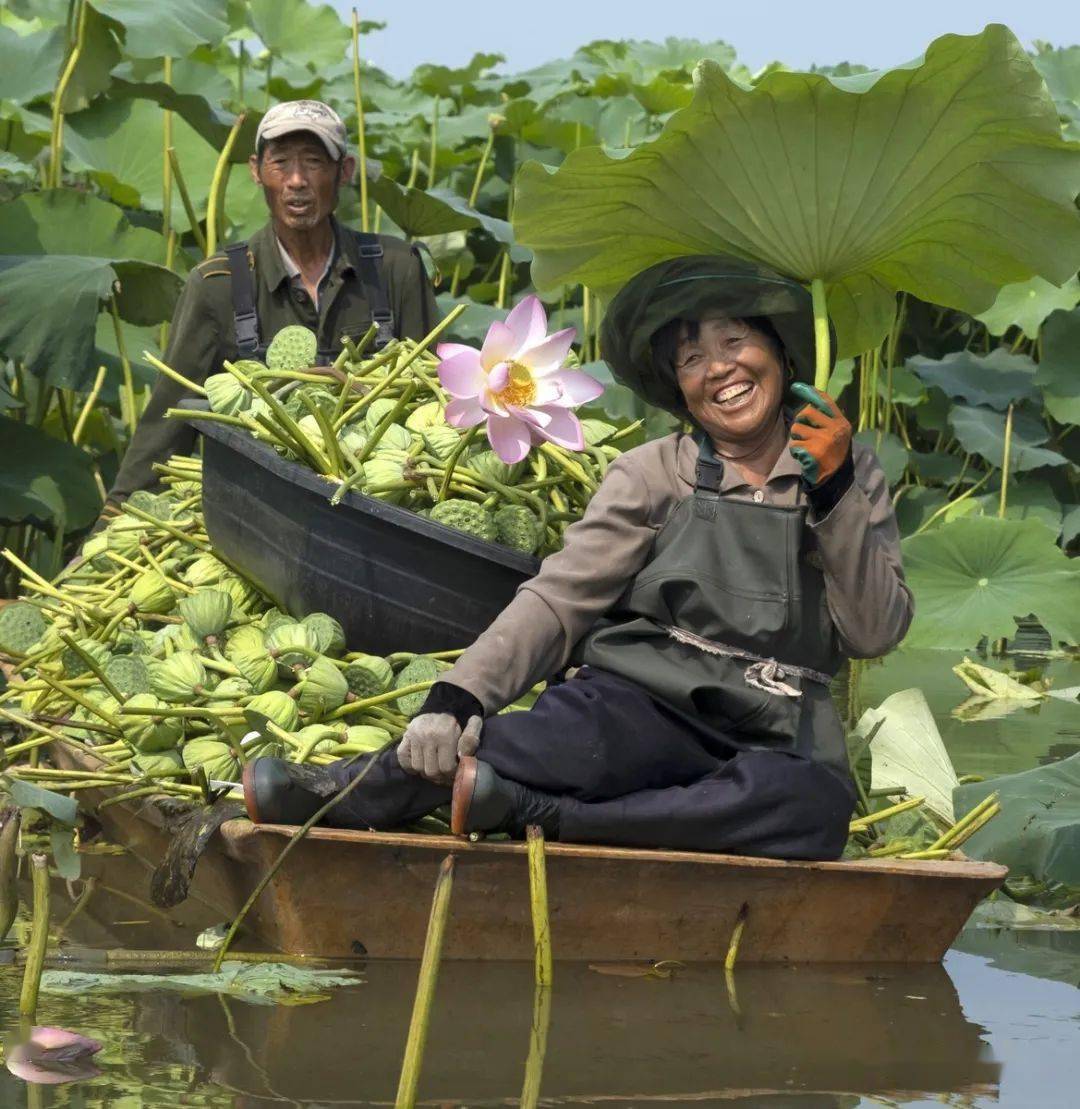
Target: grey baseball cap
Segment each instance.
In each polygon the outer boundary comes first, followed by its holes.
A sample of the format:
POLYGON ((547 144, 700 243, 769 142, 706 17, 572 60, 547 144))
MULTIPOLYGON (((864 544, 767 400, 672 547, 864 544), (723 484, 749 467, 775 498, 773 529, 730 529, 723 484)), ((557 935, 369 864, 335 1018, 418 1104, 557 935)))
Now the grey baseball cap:
POLYGON ((347 153, 346 128, 338 114, 327 104, 314 100, 297 100, 276 104, 265 113, 258 127, 256 135, 256 150, 265 141, 276 139, 295 132, 311 132, 317 136, 335 161, 339 160, 347 153))

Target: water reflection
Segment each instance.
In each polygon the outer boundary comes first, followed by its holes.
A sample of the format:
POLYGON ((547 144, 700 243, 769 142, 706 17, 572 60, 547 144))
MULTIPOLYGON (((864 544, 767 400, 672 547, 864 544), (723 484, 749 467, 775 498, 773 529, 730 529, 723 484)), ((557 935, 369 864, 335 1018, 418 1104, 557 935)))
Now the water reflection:
MULTIPOLYGON (((923 1095, 993 1096, 1000 1074, 980 1027, 965 1017, 949 974, 940 966, 901 968, 752 968, 737 970, 739 1016, 730 1008, 722 967, 694 966, 668 980, 602 975, 579 963, 556 966, 540 1103, 736 1102, 750 1105, 851 1106, 860 1095, 902 1101, 923 1095)), ((380 1104, 393 1103, 417 971, 413 963, 371 963, 364 969, 365 984, 317 1006, 262 1008, 211 998, 185 999, 165 994, 112 998, 46 999, 41 1016, 106 1040, 103 1078, 75 1087, 43 1091, 45 1105, 151 1104, 261 1105, 271 1103, 380 1104)), ((530 1041, 534 1044, 531 1073, 537 1073, 531 964, 449 963, 443 966, 420 1087, 422 1102, 445 1105, 517 1105, 525 1082, 530 1041)), ((24 1105, 26 1090, 6 1075, 0 1086, 0 1105, 24 1105)), ((0 1008, 15 986, 8 972, 0 980, 0 1008)))

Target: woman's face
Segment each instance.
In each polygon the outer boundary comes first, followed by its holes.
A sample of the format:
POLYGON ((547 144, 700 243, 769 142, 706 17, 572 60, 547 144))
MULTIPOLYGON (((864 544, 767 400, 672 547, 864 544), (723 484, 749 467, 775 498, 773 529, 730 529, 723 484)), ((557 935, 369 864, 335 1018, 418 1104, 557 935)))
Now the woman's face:
POLYGON ((772 338, 740 321, 715 312, 708 312, 700 319, 697 337, 692 338, 684 324, 676 349, 675 366, 677 380, 691 416, 716 442, 747 443, 761 437, 775 422, 782 402, 785 374, 781 354, 772 338))

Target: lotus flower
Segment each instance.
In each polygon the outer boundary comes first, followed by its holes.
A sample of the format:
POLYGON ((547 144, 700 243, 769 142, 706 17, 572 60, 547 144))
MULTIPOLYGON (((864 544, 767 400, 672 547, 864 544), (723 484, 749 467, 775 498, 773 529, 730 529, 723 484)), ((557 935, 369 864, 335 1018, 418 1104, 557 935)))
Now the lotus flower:
POLYGON ((30 1030, 29 1039, 12 1047, 7 1054, 6 1067, 11 1073, 25 1081, 40 1084, 59 1084, 96 1077, 103 1072, 90 1058, 104 1047, 100 1042, 62 1028, 34 1026, 30 1030))
POLYGON ((572 327, 547 335, 547 317, 539 298, 531 294, 518 303, 503 321, 493 322, 479 351, 463 344, 444 343, 437 346, 439 380, 453 398, 446 407, 446 421, 454 427, 469 428, 487 420, 487 434, 493 450, 507 464, 524 459, 533 444, 546 440, 574 450, 584 449, 582 427, 571 409, 598 397, 604 387, 587 373, 563 367, 576 331, 572 327))

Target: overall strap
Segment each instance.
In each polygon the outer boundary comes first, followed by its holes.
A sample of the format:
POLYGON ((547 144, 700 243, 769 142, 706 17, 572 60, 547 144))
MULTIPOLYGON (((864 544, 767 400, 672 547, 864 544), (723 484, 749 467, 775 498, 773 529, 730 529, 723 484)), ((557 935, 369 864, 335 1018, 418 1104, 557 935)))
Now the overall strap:
POLYGON ((242 358, 259 357, 261 347, 255 299, 255 290, 251 267, 248 263, 248 245, 246 240, 224 247, 229 267, 237 348, 242 358))
POLYGON ((698 459, 696 465, 695 491, 715 494, 719 494, 724 473, 724 462, 716 457, 708 437, 704 433, 698 432, 693 436, 699 447, 698 459))
POLYGON ((394 319, 389 300, 382 261, 383 249, 377 235, 368 232, 354 231, 357 241, 360 260, 360 277, 365 296, 371 309, 373 322, 378 326, 373 349, 380 350, 394 338, 394 319))

